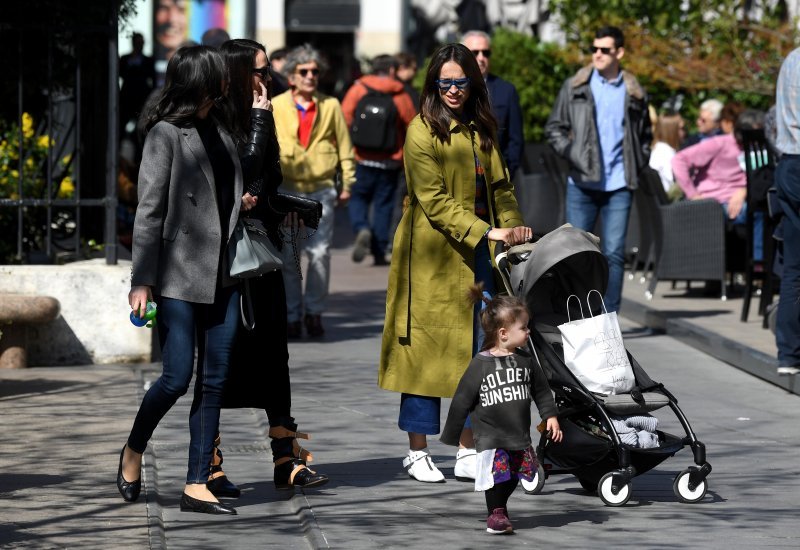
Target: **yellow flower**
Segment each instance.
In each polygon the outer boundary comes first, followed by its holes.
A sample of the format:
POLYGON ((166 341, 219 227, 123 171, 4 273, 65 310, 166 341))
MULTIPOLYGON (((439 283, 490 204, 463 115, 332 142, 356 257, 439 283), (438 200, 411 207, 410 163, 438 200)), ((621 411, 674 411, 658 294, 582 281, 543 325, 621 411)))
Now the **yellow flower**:
POLYGON ((34 160, 32 157, 28 157, 25 161, 25 166, 30 169, 34 168, 35 165, 34 160))
POLYGON ((58 193, 58 198, 70 198, 74 195, 75 189, 74 183, 72 182, 71 177, 67 176, 61 182, 58 193))
POLYGON ((53 139, 46 135, 41 135, 37 140, 37 146, 44 148, 52 147, 55 144, 53 139))
POLYGON ((26 138, 30 138, 34 135, 33 123, 33 119, 31 115, 27 113, 23 113, 22 118, 22 126, 23 136, 26 138))
POLYGON ((63 157, 62 162, 63 164, 67 165, 70 163, 72 155, 71 154, 67 154, 67 155, 63 157))

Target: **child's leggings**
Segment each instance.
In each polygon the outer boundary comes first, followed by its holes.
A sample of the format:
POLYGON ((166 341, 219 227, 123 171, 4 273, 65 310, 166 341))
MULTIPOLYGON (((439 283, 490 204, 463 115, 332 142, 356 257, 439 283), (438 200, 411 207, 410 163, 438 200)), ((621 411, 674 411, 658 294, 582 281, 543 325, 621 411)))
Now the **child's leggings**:
POLYGON ((507 503, 511 495, 514 491, 518 483, 518 479, 515 477, 507 481, 495 485, 491 488, 485 491, 485 497, 487 506, 488 514, 491 515, 495 508, 500 508, 507 509, 507 503))

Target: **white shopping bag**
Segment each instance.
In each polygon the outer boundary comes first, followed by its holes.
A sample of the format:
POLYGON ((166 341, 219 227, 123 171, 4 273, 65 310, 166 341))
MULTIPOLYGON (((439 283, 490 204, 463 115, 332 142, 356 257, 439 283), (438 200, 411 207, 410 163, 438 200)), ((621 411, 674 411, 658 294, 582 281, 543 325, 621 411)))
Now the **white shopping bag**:
MULTIPOLYGON (((575 320, 558 326, 562 336, 565 363, 582 384, 591 392, 605 395, 629 392, 635 385, 635 378, 622 339, 616 312, 608 313, 603 302, 603 314, 575 320)), ((567 308, 569 316, 569 301, 573 298, 577 298, 583 318, 582 306, 578 297, 572 294, 567 300, 567 308)), ((597 292, 602 302, 602 295, 595 289, 587 294, 587 307, 592 293, 597 292)))

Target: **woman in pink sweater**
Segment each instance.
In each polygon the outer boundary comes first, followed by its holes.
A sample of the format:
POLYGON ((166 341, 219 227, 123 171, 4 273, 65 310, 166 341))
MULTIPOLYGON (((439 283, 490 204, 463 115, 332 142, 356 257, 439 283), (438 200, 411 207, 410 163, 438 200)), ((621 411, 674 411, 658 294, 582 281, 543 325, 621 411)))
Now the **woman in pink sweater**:
MULTIPOLYGON (((672 160, 672 167, 676 183, 679 185, 688 199, 712 199, 722 204, 728 217, 734 225, 744 224, 746 213, 746 175, 744 169, 744 155, 741 144, 741 130, 762 127, 763 117, 758 111, 750 110, 745 111, 734 120, 726 119, 724 109, 721 124, 724 134, 707 139, 695 145, 679 151, 672 160)), ((754 258, 758 261, 761 257, 761 220, 757 217, 754 228, 754 258)))

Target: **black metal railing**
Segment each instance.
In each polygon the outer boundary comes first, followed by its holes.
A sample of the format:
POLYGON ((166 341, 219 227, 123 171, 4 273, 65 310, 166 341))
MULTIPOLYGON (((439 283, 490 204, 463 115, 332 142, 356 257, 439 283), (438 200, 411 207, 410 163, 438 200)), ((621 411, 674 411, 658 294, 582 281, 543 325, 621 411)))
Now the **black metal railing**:
POLYGON ((108 265, 117 263, 117 228, 116 223, 118 156, 118 67, 116 14, 104 25, 55 26, 0 24, 0 46, 5 53, 0 63, 5 78, 6 106, 0 110, 0 206, 0 262, 51 263, 82 259, 101 249, 108 265), (10 89, 16 75, 15 90, 10 89), (16 95, 16 109, 11 100, 16 95))

